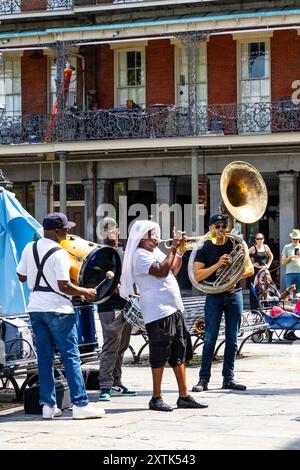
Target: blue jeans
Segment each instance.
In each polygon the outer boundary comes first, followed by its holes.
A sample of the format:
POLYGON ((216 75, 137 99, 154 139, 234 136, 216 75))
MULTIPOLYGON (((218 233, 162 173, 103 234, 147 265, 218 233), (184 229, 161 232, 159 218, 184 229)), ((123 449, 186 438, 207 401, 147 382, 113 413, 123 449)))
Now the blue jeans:
POLYGON ((295 284, 297 288, 297 291, 300 292, 300 273, 288 273, 290 274, 286 274, 285 277, 286 288, 293 284, 295 284))
POLYGON ((85 385, 81 370, 81 366, 80 355, 78 345, 78 338, 75 315, 73 314, 57 314, 53 312, 31 312, 30 317, 32 328, 35 335, 36 347, 38 359, 38 366, 40 390, 40 405, 45 404, 52 407, 56 404, 56 397, 54 377, 54 370, 53 363, 55 346, 60 353, 65 369, 66 378, 70 389, 71 401, 78 406, 85 406, 88 402, 88 398, 86 392, 85 385))
POLYGON ((240 326, 243 308, 243 303, 242 290, 231 293, 225 292, 220 294, 206 295, 205 312, 205 331, 204 342, 200 372, 200 380, 208 383, 211 375, 211 366, 223 312, 225 316, 225 348, 223 368, 222 373, 224 380, 231 380, 234 376, 234 365, 237 348, 237 339, 240 326))

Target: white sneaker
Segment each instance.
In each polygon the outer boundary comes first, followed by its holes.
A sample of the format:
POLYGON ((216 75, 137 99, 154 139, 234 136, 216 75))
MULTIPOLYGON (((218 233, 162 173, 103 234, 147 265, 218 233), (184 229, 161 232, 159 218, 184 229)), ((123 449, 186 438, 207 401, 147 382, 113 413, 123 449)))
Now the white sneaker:
POLYGON ((42 411, 42 415, 43 419, 52 419, 55 417, 59 417, 62 415, 62 411, 56 405, 52 407, 49 406, 44 404, 43 407, 42 411))
POLYGON ((73 415, 73 419, 86 419, 103 417, 105 414, 105 410, 101 408, 97 408, 93 405, 90 403, 86 404, 88 405, 82 406, 76 406, 74 403, 72 413, 73 415))

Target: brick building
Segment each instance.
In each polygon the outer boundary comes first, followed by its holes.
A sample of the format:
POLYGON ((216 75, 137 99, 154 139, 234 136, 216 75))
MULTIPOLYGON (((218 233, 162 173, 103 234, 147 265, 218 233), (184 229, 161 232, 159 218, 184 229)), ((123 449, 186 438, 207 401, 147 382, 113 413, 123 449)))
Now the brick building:
POLYGON ((257 223, 244 228, 248 242, 259 229, 264 233, 278 256, 281 246, 289 241, 288 232, 300 224, 299 184, 300 158, 300 109, 297 103, 300 75, 300 1, 251 1, 187 0, 183 2, 163 0, 0 0, 0 166, 14 182, 16 192, 28 209, 40 220, 47 211, 60 207, 77 220, 79 233, 89 239, 94 239, 98 205, 105 202, 117 203, 119 195, 128 195, 128 205, 142 202, 148 206, 156 202, 187 204, 201 199, 206 204, 206 218, 219 207, 219 177, 225 165, 233 160, 244 160, 254 165, 263 175, 268 187, 269 203, 265 216, 257 223), (66 63, 74 68, 67 98, 63 92, 63 74, 66 63), (58 112, 52 119, 53 104, 58 96, 58 112))

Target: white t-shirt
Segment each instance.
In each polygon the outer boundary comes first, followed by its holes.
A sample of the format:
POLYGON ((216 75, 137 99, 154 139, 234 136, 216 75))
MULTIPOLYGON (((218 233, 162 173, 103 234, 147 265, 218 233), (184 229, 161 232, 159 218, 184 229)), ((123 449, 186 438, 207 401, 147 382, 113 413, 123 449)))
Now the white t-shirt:
POLYGON ((171 272, 166 277, 160 278, 149 274, 150 266, 155 262, 162 262, 166 256, 159 248, 155 248, 153 252, 138 247, 134 255, 133 264, 133 273, 134 279, 140 291, 140 306, 145 324, 168 316, 179 310, 183 311, 183 307, 179 287, 175 277, 171 272))
MULTIPOLYGON (((42 311, 62 313, 75 313, 71 301, 72 297, 66 298, 59 294, 52 292, 32 291, 35 285, 37 273, 37 268, 33 254, 33 241, 24 248, 21 259, 17 267, 17 272, 22 275, 27 276, 27 282, 28 286, 31 291, 27 308, 27 312, 40 312, 42 311)), ((60 292, 58 285, 57 280, 70 280, 69 269, 70 271, 70 261, 68 253, 63 248, 54 253, 47 259, 43 269, 43 273, 51 287, 57 292, 60 292)), ((56 242, 46 238, 42 238, 37 243, 37 248, 40 264, 45 254, 52 248, 59 246, 56 242)), ((42 277, 40 281, 40 286, 47 286, 42 277)))

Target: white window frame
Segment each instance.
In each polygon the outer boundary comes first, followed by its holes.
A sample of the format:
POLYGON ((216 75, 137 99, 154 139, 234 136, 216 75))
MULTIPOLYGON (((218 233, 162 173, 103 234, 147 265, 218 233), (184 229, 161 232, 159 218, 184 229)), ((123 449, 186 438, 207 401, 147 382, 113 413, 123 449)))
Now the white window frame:
POLYGON ((1 74, 3 73, 3 77, 0 80, 3 80, 4 93, 0 95, 0 104, 4 106, 5 110, 6 116, 16 117, 22 115, 22 79, 21 60, 21 56, 4 56, 4 64, 2 69, 1 74), (8 77, 5 73, 5 67, 8 62, 19 62, 20 76, 15 76, 13 75, 8 77), (18 97, 20 102, 20 108, 18 111, 13 108, 11 112, 7 107, 7 97, 13 97, 13 102, 15 97, 18 97), (5 79, 12 79, 12 93, 5 93, 5 79), (20 81, 20 86, 21 88, 19 93, 13 93, 13 81, 17 79, 21 80, 20 81))
MULTIPOLYGON (((268 51, 269 61, 269 75, 265 79, 269 81, 269 97, 268 101, 263 101, 259 100, 250 102, 255 103, 271 102, 272 96, 271 83, 271 48, 270 37, 272 37, 272 33, 267 33, 263 35, 253 36, 247 36, 243 38, 238 38, 237 43, 237 103, 241 105, 247 101, 242 101, 241 89, 242 77, 241 63, 242 57, 242 44, 261 43, 265 43, 265 51, 268 51)), ((253 126, 249 131, 244 129, 243 125, 239 127, 239 133, 244 134, 263 133, 261 134, 271 133, 271 123, 263 129, 256 128, 255 122, 254 120, 253 126)), ((255 80, 265 80, 258 78, 253 78, 248 81, 255 80)), ((269 113, 268 107, 264 111, 264 113, 269 113)), ((270 121, 270 116, 266 114, 267 119, 270 121)), ((271 114, 271 108, 270 111, 271 114)))
MULTIPOLYGON (((179 68, 180 60, 180 50, 184 50, 183 44, 176 41, 175 44, 175 69, 174 67, 175 77, 174 84, 175 88, 174 93, 176 106, 185 106, 180 104, 180 99, 179 95, 180 91, 180 66, 179 68)), ((208 71, 207 50, 207 41, 199 43, 199 48, 202 47, 204 48, 206 69, 205 70, 205 82, 201 79, 197 84, 201 85, 202 84, 206 84, 206 90, 205 105, 209 104, 208 103, 208 71)), ((186 85, 188 85, 188 77, 187 75, 186 85)))
MULTIPOLYGON (((237 103, 243 103, 242 99, 241 91, 242 73, 241 66, 242 54, 241 52, 242 48, 242 44, 260 43, 263 42, 265 43, 265 50, 268 51, 269 59, 269 76, 265 78, 268 79, 270 84, 270 102, 271 100, 271 46, 269 37, 262 37, 258 36, 259 37, 244 38, 237 41, 237 103)), ((248 79, 251 80, 262 80, 260 79, 248 79)))
POLYGON ((121 47, 114 50, 114 107, 120 107, 119 98, 119 89, 122 88, 126 89, 131 88, 139 88, 144 87, 144 103, 146 108, 146 52, 145 47, 133 47, 127 48, 121 47), (126 53, 129 52, 139 52, 143 53, 144 59, 143 67, 144 73, 144 85, 136 87, 119 87, 119 53, 126 53))

